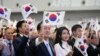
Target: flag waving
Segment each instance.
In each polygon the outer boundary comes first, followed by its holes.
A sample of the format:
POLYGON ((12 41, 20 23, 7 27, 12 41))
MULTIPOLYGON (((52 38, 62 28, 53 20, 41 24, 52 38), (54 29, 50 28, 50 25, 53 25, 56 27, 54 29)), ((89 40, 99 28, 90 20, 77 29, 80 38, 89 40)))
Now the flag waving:
POLYGON ((2 6, 0 6, 0 16, 1 18, 9 20, 10 19, 11 11, 10 9, 2 6))
POLYGON ((63 24, 64 17, 65 15, 65 11, 57 12, 49 12, 45 11, 43 17, 43 21, 44 25, 59 25, 63 24))
POLYGON ((24 19, 27 19, 30 14, 33 13, 37 13, 37 8, 29 3, 30 4, 26 4, 22 6, 21 11, 22 9, 22 14, 24 19))
POLYGON ((75 47, 80 51, 83 56, 88 56, 87 51, 88 45, 86 43, 86 39, 83 37, 76 39, 74 46, 75 47))

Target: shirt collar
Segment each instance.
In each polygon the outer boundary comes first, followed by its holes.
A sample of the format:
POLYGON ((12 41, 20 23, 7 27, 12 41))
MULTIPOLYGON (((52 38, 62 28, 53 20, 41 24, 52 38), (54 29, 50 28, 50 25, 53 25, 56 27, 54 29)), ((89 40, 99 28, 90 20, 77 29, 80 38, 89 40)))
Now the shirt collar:
POLYGON ((72 36, 72 38, 74 38, 76 40, 82 38, 80 37, 81 38, 73 36, 72 36))
POLYGON ((62 44, 64 45, 68 45, 68 43, 67 42, 62 40, 62 44))
POLYGON ((13 42, 6 39, 3 40, 7 43, 11 43, 13 42))
POLYGON ((48 44, 49 44, 49 40, 43 40, 43 41, 45 45, 48 44))
POLYGON ((20 34, 21 37, 23 37, 23 34, 20 34))
POLYGON ((21 37, 26 36, 24 37, 29 37, 29 36, 24 34, 20 34, 21 37))
POLYGON ((96 49, 96 46, 92 44, 91 44, 94 49, 96 49))

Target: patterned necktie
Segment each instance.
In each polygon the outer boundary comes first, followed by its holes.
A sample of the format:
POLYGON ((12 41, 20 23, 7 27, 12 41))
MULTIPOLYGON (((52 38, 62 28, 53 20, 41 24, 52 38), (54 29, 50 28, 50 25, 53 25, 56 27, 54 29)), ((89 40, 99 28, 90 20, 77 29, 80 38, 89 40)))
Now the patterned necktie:
POLYGON ((12 56, 12 46, 11 41, 9 44, 10 56, 12 56))

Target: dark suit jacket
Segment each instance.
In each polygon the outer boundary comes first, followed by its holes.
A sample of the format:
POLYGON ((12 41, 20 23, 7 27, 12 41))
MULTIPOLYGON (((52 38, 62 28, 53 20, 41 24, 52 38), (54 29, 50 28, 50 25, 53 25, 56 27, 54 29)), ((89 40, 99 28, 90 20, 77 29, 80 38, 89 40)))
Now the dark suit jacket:
POLYGON ((0 50, 0 56, 2 55, 2 50, 0 50))
POLYGON ((85 56, 75 47, 73 47, 73 55, 71 56, 85 56))
POLYGON ((22 37, 20 36, 16 38, 13 42, 15 53, 16 56, 31 56, 30 49, 28 45, 27 46, 28 38, 24 36, 22 37))
POLYGON ((75 38, 72 37, 72 39, 69 39, 71 40, 67 42, 72 46, 73 50, 73 55, 71 56, 84 56, 75 46, 74 48, 75 40, 76 42, 75 38))
POLYGON ((0 56, 1 56, 1 52, 0 51, 0 56))
POLYGON ((98 56, 99 53, 100 55, 100 47, 95 49, 89 44, 89 46, 87 50, 88 56, 98 56))
MULTIPOLYGON (((35 39, 33 40, 31 40, 30 43, 31 52, 34 53, 33 56, 50 56, 50 55, 44 43, 45 42, 40 43, 37 47, 35 44, 35 39)), ((51 40, 49 42, 53 55, 54 56, 55 56, 53 46, 53 44, 51 40)))

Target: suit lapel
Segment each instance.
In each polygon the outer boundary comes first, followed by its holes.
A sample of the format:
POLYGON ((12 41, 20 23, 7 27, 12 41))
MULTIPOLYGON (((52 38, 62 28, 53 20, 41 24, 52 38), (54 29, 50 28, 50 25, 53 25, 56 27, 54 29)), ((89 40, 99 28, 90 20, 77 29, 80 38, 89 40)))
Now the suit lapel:
POLYGON ((49 44, 52 51, 53 56, 54 54, 54 49, 53 44, 50 40, 49 44))
POLYGON ((42 45, 41 49, 45 52, 46 56, 50 56, 49 52, 48 52, 47 48, 44 43, 41 43, 41 47, 42 45))
POLYGON ((89 46, 91 47, 89 48, 94 49, 92 45, 89 46))

